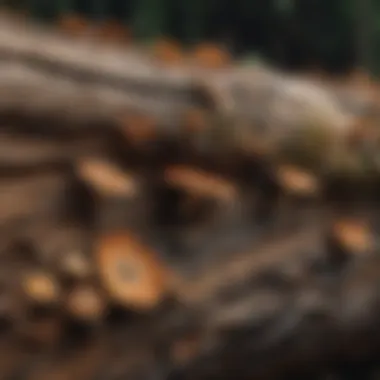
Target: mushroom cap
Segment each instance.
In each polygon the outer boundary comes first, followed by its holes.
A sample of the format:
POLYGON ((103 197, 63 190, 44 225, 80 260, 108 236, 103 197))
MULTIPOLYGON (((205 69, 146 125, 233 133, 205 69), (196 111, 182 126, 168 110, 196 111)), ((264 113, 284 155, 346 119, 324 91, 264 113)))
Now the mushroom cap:
POLYGON ((111 163, 99 158, 88 158, 79 161, 77 168, 78 176, 98 193, 102 195, 117 196, 123 196, 132 197, 136 194, 138 185, 135 178, 111 163))
POLYGON ((27 274, 24 278, 22 282, 22 286, 24 291, 28 298, 37 303, 44 304, 49 304, 54 303, 58 300, 60 291, 59 285, 52 276, 47 273, 36 271, 27 274))
POLYGON ((313 195, 318 194, 320 189, 320 185, 318 179, 312 174, 308 172, 304 171, 292 166, 287 165, 283 165, 277 169, 277 178, 280 185, 286 192, 291 193, 295 195, 313 195))
POLYGON ((77 286, 69 293, 67 301, 67 308, 70 315, 83 320, 99 320, 104 314, 105 309, 106 305, 103 299, 96 289, 91 286, 77 286))
POLYGON ((201 66, 199 67, 206 68, 215 69, 227 67, 231 61, 231 58, 226 49, 223 49, 223 47, 209 43, 203 43, 197 46, 196 46, 193 52, 192 57, 195 64, 201 66))
POLYGON ((145 310, 153 308, 158 305, 165 295, 166 289, 166 271, 160 264, 151 251, 135 238, 131 235, 127 233, 115 233, 100 237, 97 247, 96 258, 100 277, 104 287, 114 301, 126 307, 139 310, 145 310))
POLYGON ((238 193, 238 191, 234 184, 223 178, 213 173, 206 172, 195 167, 180 165, 173 165, 167 167, 165 171, 165 179, 168 184, 183 190, 191 195, 206 198, 215 199, 228 202, 236 200, 238 193))
POLYGON ((333 224, 333 235, 342 246, 351 252, 361 252, 370 250, 374 245, 374 238, 368 225, 366 222, 360 219, 348 218, 344 218, 336 220, 333 224))

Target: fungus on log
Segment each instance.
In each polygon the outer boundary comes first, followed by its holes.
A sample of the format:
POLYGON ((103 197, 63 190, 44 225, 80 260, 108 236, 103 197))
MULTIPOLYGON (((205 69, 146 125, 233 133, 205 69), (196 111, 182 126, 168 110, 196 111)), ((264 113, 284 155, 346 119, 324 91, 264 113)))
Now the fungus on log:
POLYGON ((126 232, 122 232, 99 236, 96 242, 96 249, 95 256, 99 273, 103 286, 111 298, 115 303, 130 309, 140 311, 148 311, 154 308, 160 304, 166 296, 168 291, 168 271, 160 262, 158 258, 152 251, 133 236, 126 232))
POLYGON ((280 165, 277 170, 275 174, 279 184, 285 193, 294 195, 305 196, 314 196, 320 194, 320 183, 317 177, 310 173, 294 167, 287 165, 280 165))
POLYGON ((166 168, 165 173, 165 180, 169 186, 172 186, 178 188, 183 191, 192 196, 210 199, 223 203, 230 203, 236 201, 239 192, 234 184, 223 178, 217 175, 203 171, 203 170, 195 167, 183 166, 178 166, 174 165, 166 168))
POLYGON ((60 286, 55 278, 51 275, 42 271, 36 271, 32 271, 27 273, 23 276, 22 283, 23 291, 29 302, 36 305, 48 306, 55 305, 59 302, 60 294, 60 286))
POLYGON ((374 234, 369 224, 365 220, 358 218, 349 218, 339 218, 333 221, 332 231, 332 235, 336 242, 347 252, 351 254, 360 254, 372 252, 375 246, 374 234))
POLYGON ((107 306, 106 301, 100 292, 92 285, 77 284, 70 290, 66 296, 64 308, 65 312, 72 318, 79 321, 88 322, 98 322, 102 320, 105 315, 107 306))

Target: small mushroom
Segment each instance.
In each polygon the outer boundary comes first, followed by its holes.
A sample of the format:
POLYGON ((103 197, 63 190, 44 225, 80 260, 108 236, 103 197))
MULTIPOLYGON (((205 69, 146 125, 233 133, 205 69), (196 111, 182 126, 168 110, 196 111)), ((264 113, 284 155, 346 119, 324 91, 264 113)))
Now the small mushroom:
POLYGON ((60 287, 55 278, 48 273, 40 270, 35 270, 25 274, 22 280, 22 288, 24 293, 28 300, 34 304, 41 305, 53 305, 57 303, 59 299, 60 295, 60 287))
POLYGON ((63 32, 73 36, 79 36, 83 35, 88 31, 89 27, 87 20, 86 20, 78 15, 73 14, 69 15, 64 15, 59 19, 58 24, 59 29, 63 31, 63 32))
POLYGON ((174 165, 166 168, 165 173, 165 181, 171 186, 178 188, 195 197, 205 198, 227 202, 236 201, 238 191, 235 186, 227 180, 212 173, 206 172, 194 167, 174 165))
POLYGON ((128 233, 115 233, 106 235, 100 237, 97 244, 96 257, 97 264, 102 284, 114 302, 128 308, 134 309, 140 311, 150 310, 159 304, 163 299, 167 291, 167 270, 159 263, 158 259, 151 250, 136 239, 135 237, 128 233))
POLYGON ((65 305, 66 312, 73 318, 82 321, 97 321, 101 320, 105 313, 106 309, 106 303, 99 291, 96 290, 93 286, 87 285, 77 285, 68 293, 65 305))
POLYGON ((123 196, 132 197, 137 193, 138 185, 136 180, 133 176, 117 167, 111 163, 105 160, 96 158, 86 159, 80 160, 77 166, 77 172, 80 178, 99 194, 110 196, 123 196))
POLYGON ((120 23, 115 20, 108 20, 100 25, 97 31, 97 36, 103 41, 110 43, 126 43, 130 42, 131 37, 130 33, 127 28, 120 23))
POLYGON ((191 55, 193 62, 198 66, 204 68, 213 69, 217 69, 227 67, 231 61, 231 58, 226 49, 224 49, 220 46, 215 45, 208 43, 197 45, 191 55))
POLYGON ((92 267, 89 261, 85 255, 81 252, 77 250, 74 250, 67 252, 62 256, 60 264, 60 268, 63 273, 68 277, 77 280, 82 280, 91 276, 92 272, 92 267))
POLYGON ((181 64, 183 62, 184 58, 181 47, 176 41, 170 40, 159 40, 154 46, 154 51, 153 53, 155 62, 168 66, 173 66, 181 64))
POLYGON ((276 177, 281 188, 287 193, 294 195, 309 196, 313 196, 319 193, 320 189, 320 184, 317 177, 310 173, 289 165, 282 165, 277 169, 276 173, 276 177))
POLYGON ((374 248, 374 237, 372 233, 368 224, 364 220, 355 218, 342 218, 333 222, 332 231, 333 237, 340 246, 349 252, 361 253, 369 251, 374 248))

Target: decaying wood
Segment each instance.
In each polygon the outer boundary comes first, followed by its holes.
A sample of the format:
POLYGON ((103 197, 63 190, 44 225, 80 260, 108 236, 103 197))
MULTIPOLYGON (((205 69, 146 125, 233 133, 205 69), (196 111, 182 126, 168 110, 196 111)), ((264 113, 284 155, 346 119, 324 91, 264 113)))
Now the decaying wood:
MULTIPOLYGON (((165 57, 175 65, 160 64, 146 52, 133 47, 123 50, 96 42, 96 34, 65 36, 0 17, 0 377, 39 379, 164 379, 171 380, 232 378, 237 379, 279 379, 288 376, 324 376, 324 372, 341 374, 341 361, 355 361, 376 354, 380 339, 377 327, 380 307, 378 242, 379 162, 378 154, 377 103, 366 92, 350 93, 349 88, 282 75, 274 70, 258 68, 249 69, 223 64, 228 59, 208 45, 196 54, 198 62, 178 61, 178 53, 165 57)), ((74 18, 72 27, 79 32, 83 25, 74 18)), ((104 33, 120 33, 112 28, 104 33)))
POLYGON ((83 40, 72 40, 56 34, 39 29, 35 26, 16 24, 4 19, 0 32, 0 48, 1 58, 0 81, 4 95, 0 96, 1 109, 24 109, 28 112, 52 112, 69 119, 82 118, 105 118, 111 120, 130 109, 142 111, 159 119, 162 125, 175 123, 185 110, 204 105, 210 107, 210 102, 201 99, 207 96, 218 112, 239 118, 243 116, 257 123, 265 123, 270 130, 274 128, 277 135, 281 136, 277 128, 281 124, 284 129, 310 123, 313 117, 313 123, 331 125, 332 133, 341 135, 350 119, 350 110, 341 108, 339 96, 322 85, 289 77, 273 71, 232 67, 226 69, 213 71, 182 65, 175 69, 162 67, 154 63, 148 54, 132 49, 122 51, 83 40), (288 113, 291 108, 296 108, 297 112, 288 113), (39 97, 30 97, 39 92, 39 97))
POLYGON ((25 136, 21 134, 11 133, 5 131, 0 133, 0 155, 1 168, 5 169, 30 168, 45 166, 53 166, 59 164, 70 163, 73 159, 82 157, 94 152, 101 151, 105 144, 99 140, 96 136, 85 136, 84 138, 80 136, 72 141, 63 141, 56 138, 49 138, 49 136, 25 136))
POLYGON ((29 178, 18 178, 0 181, 0 193, 1 191, 0 206, 1 209, 0 220, 3 226, 6 221, 29 218, 30 216, 47 218, 57 215, 58 211, 63 209, 66 198, 67 181, 62 173, 48 173, 35 176, 29 176, 29 178))

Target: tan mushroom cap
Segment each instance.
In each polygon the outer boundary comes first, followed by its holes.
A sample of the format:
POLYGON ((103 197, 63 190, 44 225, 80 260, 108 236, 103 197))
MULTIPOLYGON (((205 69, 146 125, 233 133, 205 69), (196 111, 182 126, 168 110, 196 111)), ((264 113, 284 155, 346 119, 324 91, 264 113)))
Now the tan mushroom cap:
POLYGON ((350 251, 362 252, 366 251, 372 248, 374 244, 374 238, 372 234, 368 224, 361 219, 347 218, 337 219, 333 224, 333 235, 341 245, 350 251))
POLYGON ((153 253, 133 236, 128 233, 116 233, 100 237, 97 247, 96 256, 97 263, 102 283, 106 290, 114 301, 123 306, 139 310, 145 310, 153 308, 158 305, 163 298, 166 292, 167 271, 162 267, 153 253))
POLYGON ((171 66, 175 66, 183 63, 184 59, 184 55, 180 44, 173 40, 167 39, 162 39, 155 44, 153 50, 153 55, 156 62, 164 65, 171 66))
POLYGON ((131 34, 130 30, 121 23, 115 20, 107 20, 98 27, 97 34, 101 39, 109 43, 117 42, 118 43, 129 43, 131 40, 131 34))
POLYGON ((61 270, 67 275, 74 278, 79 279, 83 279, 89 277, 92 273, 92 267, 89 261, 81 251, 73 250, 65 253, 62 258, 60 264, 61 270))
POLYGON ((60 294, 60 290, 59 285, 54 278, 47 273, 40 271, 37 271, 26 274, 22 282, 22 287, 24 292, 29 299, 34 302, 41 304, 49 304, 57 302, 60 294))
POLYGON ((278 168, 276 175, 278 181, 280 185, 286 192, 296 195, 313 195, 318 194, 320 188, 320 184, 317 177, 310 173, 296 167, 288 165, 283 165, 278 168))
POLYGON ((58 26, 60 30, 71 35, 78 36, 85 34, 88 31, 89 27, 88 20, 78 15, 74 14, 66 14, 61 17, 58 21, 58 26))
POLYGON ((166 168, 165 173, 165 179, 168 184, 176 187, 185 191, 191 195, 198 197, 209 198, 224 201, 232 201, 236 199, 238 190, 234 185, 227 180, 215 174, 203 171, 195 167, 180 165, 174 165, 166 168))
POLYGON ((78 319, 85 320, 99 320, 104 314, 106 308, 106 304, 103 299, 99 293, 94 287, 90 286, 82 285, 84 286, 77 286, 70 292, 66 301, 66 306, 68 313, 78 319))
POLYGON ((203 68, 211 68, 215 69, 227 67, 231 61, 231 58, 227 51, 220 46, 214 44, 208 43, 204 43, 195 47, 195 48, 191 55, 193 62, 197 65, 203 68))
POLYGON ((111 163, 99 158, 87 158, 79 161, 77 166, 77 170, 79 177, 98 193, 103 195, 118 196, 126 196, 130 197, 134 196, 137 192, 138 185, 136 179, 130 174, 122 170, 111 163))

